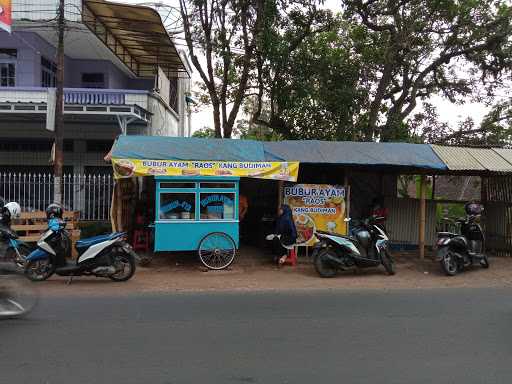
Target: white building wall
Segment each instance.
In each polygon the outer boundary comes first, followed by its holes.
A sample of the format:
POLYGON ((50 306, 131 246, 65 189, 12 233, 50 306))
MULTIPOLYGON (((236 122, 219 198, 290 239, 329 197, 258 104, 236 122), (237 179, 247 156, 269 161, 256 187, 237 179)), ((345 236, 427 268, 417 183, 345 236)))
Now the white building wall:
POLYGON ((163 103, 157 95, 151 95, 148 100, 148 109, 152 114, 151 121, 146 134, 156 136, 179 136, 179 124, 180 120, 178 114, 169 107, 163 103))

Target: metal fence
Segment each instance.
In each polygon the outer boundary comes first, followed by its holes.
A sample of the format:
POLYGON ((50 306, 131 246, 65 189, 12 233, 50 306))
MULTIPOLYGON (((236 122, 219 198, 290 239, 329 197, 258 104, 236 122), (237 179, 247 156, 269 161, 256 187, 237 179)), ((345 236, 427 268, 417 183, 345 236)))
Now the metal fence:
MULTIPOLYGON (((85 175, 65 174, 63 178, 63 203, 65 210, 80 211, 80 220, 97 221, 110 220, 110 210, 114 181, 112 175, 85 175)), ((19 173, 0 173, 0 197, 7 201, 15 201, 19 203, 23 211, 43 211, 53 200, 54 178, 51 174, 19 173)))

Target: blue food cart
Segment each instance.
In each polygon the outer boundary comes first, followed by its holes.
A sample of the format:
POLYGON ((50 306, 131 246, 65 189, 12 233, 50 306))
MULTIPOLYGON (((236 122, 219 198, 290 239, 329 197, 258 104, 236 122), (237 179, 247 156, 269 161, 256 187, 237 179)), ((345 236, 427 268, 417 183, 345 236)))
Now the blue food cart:
POLYGON ((197 177, 189 178, 166 176, 160 176, 156 178, 155 241, 155 251, 168 251, 171 243, 173 251, 188 251, 197 249, 201 262, 210 269, 222 269, 227 267, 233 262, 239 243, 238 213, 239 177, 197 177))

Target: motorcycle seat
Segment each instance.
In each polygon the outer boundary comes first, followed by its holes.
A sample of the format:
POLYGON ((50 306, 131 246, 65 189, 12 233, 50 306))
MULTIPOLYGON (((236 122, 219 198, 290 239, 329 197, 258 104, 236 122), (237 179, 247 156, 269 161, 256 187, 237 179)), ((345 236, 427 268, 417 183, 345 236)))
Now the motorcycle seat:
POLYGON ((457 234, 449 232, 440 232, 437 234, 438 238, 445 237, 452 238, 457 236, 461 236, 458 234, 457 234))
POLYGON ((88 248, 96 244, 103 242, 112 240, 119 237, 123 235, 123 233, 118 232, 114 232, 114 233, 103 235, 101 235, 89 238, 78 240, 76 243, 76 247, 77 249, 84 248, 88 248))

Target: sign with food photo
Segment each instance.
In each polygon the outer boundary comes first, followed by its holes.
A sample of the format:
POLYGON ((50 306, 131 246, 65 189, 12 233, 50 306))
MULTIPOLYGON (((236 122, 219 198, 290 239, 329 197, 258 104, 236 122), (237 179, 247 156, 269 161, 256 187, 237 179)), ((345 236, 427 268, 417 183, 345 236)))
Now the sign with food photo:
POLYGON ((347 224, 345 221, 345 190, 342 186, 314 184, 298 184, 291 186, 285 186, 283 190, 285 204, 289 205, 292 210, 298 236, 297 241, 297 245, 307 246, 312 245, 316 242, 315 231, 321 231, 342 234, 347 234, 347 224))
POLYGON ((299 162, 262 162, 196 161, 152 160, 130 159, 124 159, 112 158, 112 162, 115 178, 125 178, 139 176, 231 176, 255 178, 288 181, 296 181, 298 174, 299 166, 299 162))

